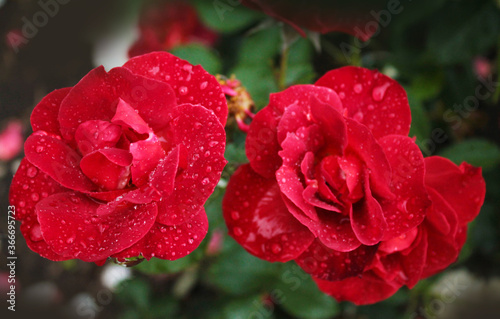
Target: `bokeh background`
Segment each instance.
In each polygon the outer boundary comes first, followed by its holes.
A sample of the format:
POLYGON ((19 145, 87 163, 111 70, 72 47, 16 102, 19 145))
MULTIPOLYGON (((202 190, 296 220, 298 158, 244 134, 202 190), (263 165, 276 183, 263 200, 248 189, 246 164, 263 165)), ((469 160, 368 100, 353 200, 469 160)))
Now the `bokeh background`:
POLYGON ((347 318, 500 318, 500 78, 500 0, 401 0, 402 12, 388 16, 371 40, 362 42, 350 35, 335 33, 324 35, 309 33, 306 39, 286 25, 242 6, 235 0, 183 0, 181 10, 169 1, 111 0, 0 0, 0 212, 1 259, 0 266, 1 318, 24 318, 29 315, 41 318, 153 318, 276 319, 289 318, 312 319, 347 318), (237 166, 245 162, 244 136, 233 121, 229 121, 226 157, 229 162, 219 186, 206 205, 211 227, 206 239, 194 253, 180 260, 171 262, 156 259, 128 268, 109 262, 102 267, 80 261, 52 262, 29 251, 19 231, 17 237, 17 294, 16 313, 7 312, 6 234, 9 184, 23 154, 19 144, 30 134, 29 115, 38 101, 52 90, 73 85, 94 67, 103 63, 107 69, 124 63, 135 42, 135 53, 150 50, 167 50, 195 64, 200 64, 212 74, 235 75, 250 92, 257 111, 266 105, 269 95, 293 84, 310 83, 329 70, 346 64, 378 69, 402 83, 408 94, 413 117, 411 133, 426 156, 439 154, 459 163, 463 161, 482 167, 487 186, 486 201, 479 216, 470 226, 468 240, 457 262, 441 274, 422 281, 412 291, 404 288, 388 300, 374 305, 357 307, 347 302, 339 303, 319 291, 310 278, 292 263, 271 264, 251 256, 227 236, 220 208, 225 183, 237 166), (47 9, 48 2, 58 4, 47 9))

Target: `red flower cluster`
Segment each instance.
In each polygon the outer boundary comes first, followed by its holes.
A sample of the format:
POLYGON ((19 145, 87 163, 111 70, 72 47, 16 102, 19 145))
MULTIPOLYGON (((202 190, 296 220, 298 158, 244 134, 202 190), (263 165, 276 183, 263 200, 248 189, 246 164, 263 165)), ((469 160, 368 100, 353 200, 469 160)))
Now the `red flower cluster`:
POLYGON ((354 1, 332 0, 311 0, 307 1, 299 0, 242 0, 243 4, 250 8, 261 11, 268 15, 285 22, 296 28, 299 32, 303 33, 301 26, 310 30, 322 33, 337 32, 347 33, 357 37, 362 40, 367 41, 378 29, 369 25, 374 24, 378 27, 379 19, 377 10, 388 4, 386 0, 358 0, 354 1))
POLYGON ((34 133, 25 142, 25 156, 15 176, 10 191, 10 203, 16 206, 16 219, 22 221, 21 230, 30 248, 44 257, 55 261, 76 258, 86 261, 102 263, 110 256, 120 260, 141 255, 147 259, 154 257, 172 260, 185 256, 195 249, 206 235, 208 224, 203 205, 219 181, 225 162, 223 156, 225 145, 224 125, 227 117, 227 107, 225 97, 217 80, 198 66, 194 66, 165 52, 158 52, 133 58, 122 67, 115 68, 107 72, 101 67, 94 69, 73 87, 57 90, 46 96, 35 108, 30 119, 34 133))
POLYGON ((372 303, 389 297, 403 285, 411 287, 421 279, 442 270, 455 260, 465 240, 467 224, 478 214, 485 195, 485 184, 480 170, 465 163, 458 167, 444 158, 432 157, 425 159, 413 139, 408 137, 411 115, 405 91, 397 82, 377 72, 357 67, 345 67, 328 73, 312 85, 298 85, 271 96, 269 105, 259 112, 251 123, 246 142, 246 150, 250 163, 239 168, 229 183, 223 203, 223 211, 230 235, 249 252, 265 260, 285 262, 293 260, 315 279, 321 289, 340 300, 349 300, 358 304, 372 303))
POLYGON ((146 8, 142 14, 139 21, 140 37, 129 50, 129 56, 131 57, 155 51, 168 51, 176 46, 196 42, 211 46, 216 42, 218 35, 213 31, 209 29, 201 22, 195 9, 188 3, 182 0, 175 0, 160 3, 146 8))

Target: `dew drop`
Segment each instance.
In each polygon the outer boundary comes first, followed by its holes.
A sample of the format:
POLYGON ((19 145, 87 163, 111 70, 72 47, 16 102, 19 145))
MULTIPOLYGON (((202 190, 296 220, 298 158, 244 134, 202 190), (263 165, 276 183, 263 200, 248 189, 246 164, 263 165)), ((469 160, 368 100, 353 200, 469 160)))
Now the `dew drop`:
POLYGON ((39 153, 43 152, 44 151, 44 147, 40 145, 36 147, 36 152, 39 153))
POLYGON ((202 185, 206 185, 211 181, 207 178, 204 178, 201 183, 202 185))
POLYGON ((231 215, 232 219, 236 221, 237 220, 241 217, 240 216, 239 212, 235 211, 231 212, 231 215))
POLYGON ((346 96, 344 92, 341 92, 337 95, 342 99, 346 98, 344 97, 346 96))
POLYGON ((30 234, 30 239, 35 242, 40 241, 43 239, 41 232, 41 228, 38 224, 32 227, 30 234))
POLYGON ((392 84, 388 82, 384 84, 374 88, 372 93, 372 97, 375 101, 379 102, 383 100, 388 87, 392 84))
POLYGON ((208 84, 208 82, 204 81, 206 82, 202 82, 200 85, 200 89, 203 90, 207 88, 208 84))
POLYGON ((233 231, 236 236, 240 236, 243 235, 243 230, 239 227, 235 227, 233 230, 233 231))
POLYGON ((31 167, 29 168, 28 168, 27 172, 27 176, 31 178, 33 178, 37 175, 38 171, 35 167, 31 167))
POLYGON ((194 240, 195 239, 191 238, 187 240, 189 241, 188 242, 189 244, 193 244, 194 240))
POLYGON ((354 92, 358 94, 362 92, 363 88, 361 84, 357 83, 359 84, 356 84, 354 87, 354 92))
POLYGON ((67 239, 66 242, 68 244, 72 244, 74 242, 74 238, 71 237, 67 239))
POLYGON ((281 245, 280 245, 276 243, 275 243, 271 245, 271 251, 275 254, 279 254, 282 250, 282 249, 281 245))
POLYGON ((179 94, 182 95, 186 95, 188 92, 188 88, 184 86, 181 86, 179 89, 179 94))
POLYGON ((37 201, 39 200, 39 195, 36 193, 32 193, 31 195, 31 199, 36 202, 37 201))

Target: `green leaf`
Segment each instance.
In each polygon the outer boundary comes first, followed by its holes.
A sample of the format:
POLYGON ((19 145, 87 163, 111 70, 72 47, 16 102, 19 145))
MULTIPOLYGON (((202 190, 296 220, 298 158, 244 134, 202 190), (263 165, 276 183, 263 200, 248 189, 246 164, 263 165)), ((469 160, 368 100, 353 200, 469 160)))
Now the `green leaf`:
POLYGON ((286 263, 281 278, 275 290, 270 293, 276 298, 275 302, 279 304, 283 309, 296 318, 305 319, 324 319, 331 318, 339 313, 339 307, 335 300, 331 297, 321 292, 310 276, 306 274, 294 263, 286 263))
POLYGON ((193 0, 192 2, 195 6, 204 24, 216 31, 223 33, 234 33, 246 28, 264 16, 261 13, 251 10, 240 4, 240 1, 218 0, 193 0))
POLYGON ((123 304, 133 309, 139 309, 143 310, 148 308, 150 303, 151 293, 150 288, 147 282, 141 279, 135 278, 123 282, 118 286, 116 295, 118 300, 123 304))
POLYGON ((263 302, 263 295, 255 295, 247 298, 233 300, 227 304, 224 308, 223 319, 237 319, 260 318, 267 318, 271 319, 274 318, 273 314, 274 310, 274 306, 270 305, 266 307, 263 302))
POLYGON ((409 136, 412 137, 416 136, 419 143, 428 139, 431 133, 431 124, 428 116, 423 105, 422 100, 417 96, 419 96, 411 86, 410 88, 406 88, 408 99, 410 106, 412 119, 409 136))
POLYGON ((256 65, 240 65, 232 70, 231 74, 235 74, 236 78, 238 78, 247 89, 251 95, 255 103, 257 111, 261 109, 267 105, 269 101, 269 97, 270 93, 279 91, 274 75, 272 67, 270 65, 262 64, 256 65))
POLYGON ((200 44, 190 44, 183 46, 178 46, 172 49, 170 52, 178 57, 187 61, 194 65, 201 65, 208 73, 213 74, 220 73, 222 69, 222 63, 216 52, 212 49, 207 47, 200 44))
POLYGON ((464 161, 472 165, 486 169, 492 168, 500 164, 500 148, 492 142, 482 139, 474 138, 453 145, 441 151, 439 155, 448 158, 458 165, 464 161))
POLYGON ((279 266, 260 259, 251 255, 247 252, 231 238, 226 237, 224 243, 226 247, 224 251, 217 258, 204 275, 204 280, 209 284, 227 293, 235 295, 242 295, 261 292, 274 281, 279 271, 279 266))
POLYGON ((231 143, 226 145, 225 155, 224 156, 226 160, 230 163, 239 164, 248 162, 245 151, 245 147, 244 143, 237 144, 235 143, 231 143))
POLYGON ((139 271, 148 274, 158 274, 177 273, 187 268, 192 266, 198 262, 201 258, 203 254, 203 247, 199 247, 190 254, 182 258, 175 260, 171 261, 154 258, 148 261, 144 261, 138 265, 133 268, 139 271))
POLYGON ((498 10, 492 3, 488 3, 477 9, 477 3, 472 3, 456 2, 455 5, 451 5, 446 7, 436 15, 435 23, 428 27, 433 31, 429 33, 428 44, 429 56, 443 64, 450 64, 460 62, 467 62, 475 55, 482 53, 486 50, 495 45, 497 39, 500 32, 500 14, 498 10))

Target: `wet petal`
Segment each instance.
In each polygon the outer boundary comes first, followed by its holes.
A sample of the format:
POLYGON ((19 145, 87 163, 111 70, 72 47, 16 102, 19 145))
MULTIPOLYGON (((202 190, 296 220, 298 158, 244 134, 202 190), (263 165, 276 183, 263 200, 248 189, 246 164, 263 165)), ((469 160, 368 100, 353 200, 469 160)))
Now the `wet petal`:
POLYGON ((364 197, 359 201, 353 205, 350 216, 352 226, 357 238, 362 244, 371 246, 376 244, 380 241, 384 234, 387 224, 381 207, 377 200, 373 197, 370 188, 368 177, 365 171, 364 192, 364 197))
POLYGON ((119 98, 115 115, 111 120, 112 123, 133 129, 135 131, 140 134, 148 134, 152 131, 148 125, 134 109, 126 102, 119 98))
POLYGON ((122 189, 126 187, 130 179, 130 166, 132 163, 132 156, 128 151, 114 148, 107 148, 109 149, 98 150, 83 157, 80 163, 81 170, 88 178, 105 190, 113 190, 122 189))
POLYGON ((347 144, 347 137, 346 126, 343 116, 338 112, 343 107, 338 97, 335 106, 323 102, 315 96, 311 98, 310 104, 311 114, 316 122, 319 126, 323 134, 326 144, 325 151, 330 155, 342 155, 347 144))
POLYGON ((176 260, 186 256, 196 249, 205 237, 208 230, 208 223, 207 216, 203 208, 193 219, 183 224, 172 226, 165 226, 156 222, 144 238, 129 248, 112 256, 118 259, 128 258, 142 255, 148 260, 153 257, 170 260, 176 260))
POLYGON ((346 119, 347 129, 347 133, 349 144, 349 149, 353 150, 365 164, 370 174, 370 182, 372 190, 376 195, 387 198, 394 198, 389 186, 391 179, 391 168, 384 152, 381 146, 366 127, 351 119, 346 119))
POLYGON ((160 210, 158 221, 165 225, 176 225, 184 223, 195 216, 212 193, 220 179, 221 173, 226 163, 224 158, 225 140, 225 132, 223 127, 211 111, 200 106, 190 105, 180 105, 172 113, 172 120, 164 133, 167 141, 174 146, 180 145, 180 163, 184 162, 182 171, 177 174, 174 191, 160 203, 160 210))
POLYGON ((279 187, 274 179, 266 179, 254 172, 250 165, 246 164, 240 167, 233 175, 228 185, 223 202, 223 212, 230 235, 248 251, 258 257, 273 262, 277 261, 284 262, 294 259, 308 247, 314 239, 312 233, 292 216, 281 199, 279 187))
POLYGON ((402 86, 394 80, 386 76, 375 70, 370 70, 360 67, 348 66, 333 70, 327 73, 316 82, 315 85, 327 87, 336 91, 342 99, 342 103, 347 112, 348 117, 353 119, 368 127, 377 139, 390 134, 398 134, 407 136, 409 132, 411 121, 411 116, 410 109, 406 93, 402 86))
POLYGON ((90 120, 110 121, 115 114, 119 97, 126 102, 138 112, 142 119, 146 121, 153 130, 158 130, 165 126, 169 119, 169 110, 176 105, 175 94, 169 84, 133 74, 125 68, 121 67, 105 72, 104 67, 98 67, 87 74, 78 84, 73 87, 61 104, 58 117, 63 137, 71 141, 79 124, 90 120))
POLYGON ((226 123, 228 110, 225 96, 222 92, 221 86, 214 77, 207 72, 200 66, 194 66, 187 62, 178 58, 167 52, 155 52, 132 58, 123 66, 132 72, 150 79, 167 83, 175 89, 176 100, 176 104, 198 104, 213 111, 223 126, 226 123))
POLYGON ((42 171, 66 188, 84 192, 90 192, 96 188, 89 178, 84 175, 79 166, 81 158, 79 154, 59 139, 49 136, 34 134, 29 137, 25 143, 25 153, 28 160, 42 171))
POLYGON ((12 181, 9 196, 9 200, 10 204, 16 207, 16 213, 15 217, 18 221, 31 216, 36 220, 34 208, 38 201, 55 193, 64 192, 68 190, 55 181, 49 176, 41 171, 35 166, 29 162, 27 158, 23 158, 12 181))
POLYGON ((330 281, 314 279, 321 291, 335 298, 338 302, 345 301, 349 301, 357 305, 363 305, 372 304, 387 299, 399 290, 402 285, 395 282, 384 280, 370 272, 364 272, 361 276, 348 278, 340 281, 330 281))
POLYGON ((79 150, 82 155, 86 155, 97 150, 115 146, 119 140, 122 134, 122 130, 119 126, 106 121, 92 120, 91 121, 87 121, 79 125, 75 133, 75 139, 79 150))
POLYGON ((276 170, 283 164, 278 152, 281 148, 277 139, 277 128, 281 117, 283 113, 271 106, 267 106, 256 114, 249 127, 249 130, 245 141, 246 155, 249 160, 250 164, 255 171, 266 178, 270 178, 274 176, 276 170))
POLYGON ((304 253, 294 260, 306 272, 319 279, 332 281, 341 280, 358 275, 363 272, 364 267, 372 260, 377 250, 377 246, 361 246, 357 249, 349 252, 341 252, 330 249, 322 244, 319 240, 315 240, 304 253))
POLYGON ((51 246, 46 243, 42 236, 41 231, 40 225, 37 220, 36 216, 30 216, 23 219, 20 229, 21 233, 22 233, 28 247, 33 251, 37 253, 41 256, 50 260, 55 261, 59 261, 68 260, 74 258, 73 256, 64 256, 57 253, 53 250, 51 246))
POLYGON ((171 150, 167 156, 159 162, 154 172, 151 176, 151 180, 150 185, 156 190, 163 196, 167 196, 171 194, 174 189, 174 185, 177 172, 179 165, 179 160, 180 152, 179 147, 176 147, 172 150, 171 150))
POLYGON ((133 157, 131 171, 133 184, 137 186, 143 185, 147 182, 149 175, 157 166, 160 160, 165 157, 165 152, 159 140, 154 134, 150 134, 148 139, 135 142, 130 144, 130 152, 133 157))
POLYGON ((60 135, 59 127, 58 116, 60 105, 63 100, 72 88, 63 88, 52 92, 45 96, 37 105, 34 109, 31 115, 31 125, 34 132, 41 130, 53 134, 60 135))
POLYGON ((84 195, 73 193, 60 193, 51 196, 38 203, 36 208, 43 238, 57 253, 87 261, 98 261, 106 258, 122 250, 131 246, 144 237, 153 225, 157 215, 157 208, 155 203, 150 204, 119 207, 115 206, 105 212, 108 214, 99 214, 98 209, 101 206, 84 195))
POLYGON ((436 190, 448 203, 456 212, 461 222, 466 223, 474 219, 478 214, 484 200, 486 188, 484 180, 481 172, 481 168, 476 168, 466 163, 457 166, 447 159, 436 156, 425 158, 426 173, 425 178, 426 185, 436 190))
POLYGON ((380 199, 379 201, 383 209, 385 218, 388 224, 383 240, 388 240, 401 235, 420 224, 423 220, 431 204, 424 183, 424 164, 422 154, 418 147, 411 138, 402 136, 392 135, 380 139, 379 142, 385 153, 392 169, 392 190, 396 197, 394 200, 384 199, 380 199))

